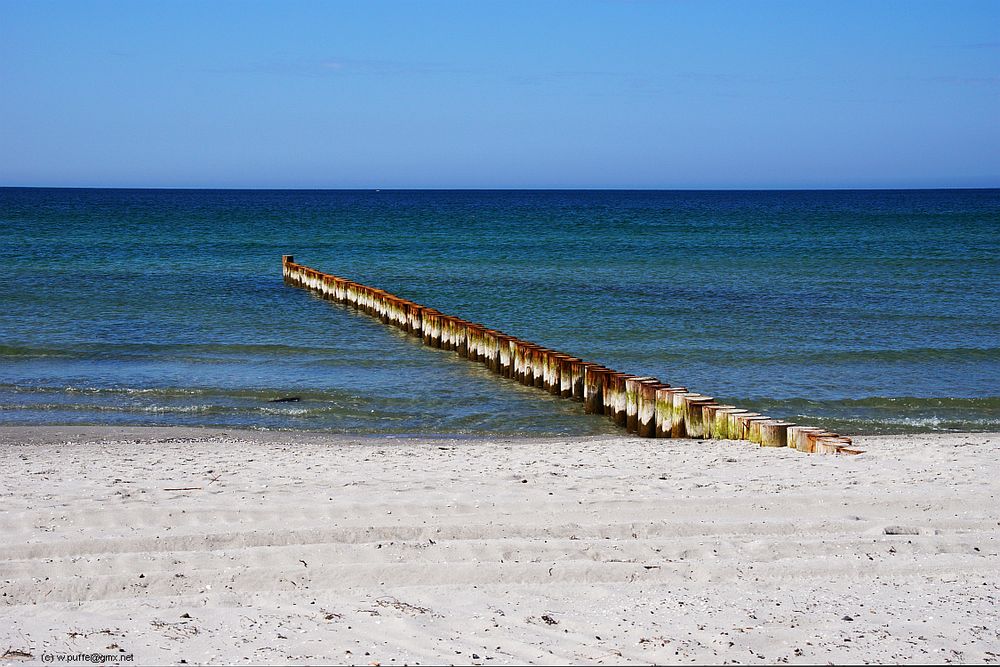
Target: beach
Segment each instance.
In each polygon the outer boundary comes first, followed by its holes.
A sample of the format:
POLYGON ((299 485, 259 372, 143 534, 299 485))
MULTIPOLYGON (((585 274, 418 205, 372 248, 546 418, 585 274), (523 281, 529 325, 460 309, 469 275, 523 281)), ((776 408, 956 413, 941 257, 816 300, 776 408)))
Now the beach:
POLYGON ((560 663, 996 663, 1000 658, 996 609, 1000 598, 1000 482, 996 474, 1000 434, 964 433, 857 437, 861 456, 820 456, 726 441, 642 439, 621 436, 426 438, 354 437, 321 433, 173 427, 0 426, 0 535, 0 646, 6 662, 43 663, 47 656, 92 653, 132 656, 135 663, 555 664, 560 663))

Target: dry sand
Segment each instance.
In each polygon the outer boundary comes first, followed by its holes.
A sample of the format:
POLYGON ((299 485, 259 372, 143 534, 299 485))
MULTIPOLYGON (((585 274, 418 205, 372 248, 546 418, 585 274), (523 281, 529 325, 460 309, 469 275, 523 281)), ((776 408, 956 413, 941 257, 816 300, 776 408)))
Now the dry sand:
POLYGON ((7 662, 41 662, 46 654, 110 653, 134 656, 135 663, 460 663, 727 663, 997 662, 1000 657, 1000 435, 966 434, 858 438, 866 454, 854 457, 812 456, 737 443, 601 438, 578 439, 400 440, 210 430, 70 427, 32 428, 0 427, 0 649, 7 662))

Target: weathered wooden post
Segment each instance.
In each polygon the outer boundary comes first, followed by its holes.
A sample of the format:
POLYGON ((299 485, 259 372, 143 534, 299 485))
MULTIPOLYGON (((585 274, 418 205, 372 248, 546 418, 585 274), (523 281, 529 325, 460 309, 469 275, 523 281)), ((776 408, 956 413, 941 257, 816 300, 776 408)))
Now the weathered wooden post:
POLYGON ((545 380, 545 374, 547 369, 546 348, 539 345, 532 345, 530 352, 531 377, 532 381, 530 385, 536 388, 544 388, 545 380))
POLYGON ((454 349, 459 357, 467 358, 468 354, 468 329, 469 323, 459 318, 455 317, 453 320, 454 349))
POLYGON ((593 364, 587 364, 584 368, 585 394, 584 401, 586 413, 599 414, 603 414, 603 375, 611 371, 604 367, 593 364))
POLYGON ((487 333, 488 329, 483 325, 479 325, 476 334, 476 351, 477 361, 488 366, 489 362, 487 333))
POLYGON ((438 328, 440 335, 440 341, 439 348, 445 350, 451 350, 451 343, 452 321, 452 317, 441 313, 438 318, 438 328))
POLYGON ((601 389, 603 414, 612 422, 618 423, 617 413, 619 409, 622 411, 622 418, 621 425, 625 426, 624 413, 625 403, 623 374, 609 369, 602 377, 602 385, 601 389), (619 382, 622 388, 619 396, 619 382))
POLYGON ((741 418, 740 420, 743 427, 741 439, 747 440, 755 444, 760 444, 760 439, 759 422, 772 420, 770 417, 763 415, 758 415, 753 417, 741 418))
POLYGON ((481 326, 476 323, 470 322, 466 322, 465 326, 466 338, 466 358, 470 361, 478 361, 479 342, 479 338, 481 330, 481 326))
POLYGON ((562 355, 560 359, 560 367, 559 371, 560 385, 559 396, 565 399, 571 399, 573 396, 573 372, 574 364, 581 360, 567 355, 562 355))
POLYGON ((650 376, 641 376, 639 377, 625 377, 625 384, 626 412, 626 430, 630 433, 638 433, 638 393, 641 382, 656 379, 650 376))
POLYGON ((498 373, 503 377, 507 378, 511 377, 512 355, 512 344, 511 346, 512 337, 505 334, 498 334, 498 373))
POLYGON ((716 410, 711 429, 712 437, 718 439, 736 439, 735 432, 730 430, 731 422, 733 415, 747 413, 747 410, 732 407, 716 410))
POLYGON ((534 360, 534 356, 535 350, 538 346, 528 342, 522 342, 522 351, 524 363, 523 373, 521 379, 521 383, 525 386, 534 386, 534 375, 535 371, 534 360))
POLYGON ((492 370, 494 366, 494 359, 498 359, 498 350, 495 346, 495 339, 493 330, 488 329, 484 327, 481 343, 481 361, 488 369, 492 370))
POLYGON ((517 381, 523 383, 523 378, 526 364, 525 359, 525 349, 524 342, 515 338, 512 343, 512 378, 517 381))
POLYGON ((760 422, 760 445, 764 447, 787 447, 787 432, 789 427, 794 426, 794 424, 789 422, 778 420, 769 420, 760 422))
POLYGON ((489 352, 489 367, 492 372, 496 374, 501 374, 501 354, 504 347, 504 334, 495 330, 489 330, 488 334, 489 352))
POLYGON ((684 416, 686 412, 685 399, 686 396, 699 397, 703 395, 694 392, 680 392, 672 394, 671 427, 671 438, 682 438, 687 436, 684 416))
POLYGON ((822 454, 859 454, 863 452, 853 447, 851 438, 843 436, 831 436, 817 439, 816 444, 815 452, 822 454))
POLYGON ((786 437, 788 447, 796 449, 804 452, 808 452, 808 441, 805 436, 809 432, 818 432, 824 430, 817 427, 809 426, 802 426, 797 425, 789 427, 786 437))
POLYGON ((822 430, 820 431, 810 431, 805 433, 806 447, 806 453, 816 453, 818 449, 817 444, 819 441, 827 438, 835 438, 839 435, 831 431, 822 430))
POLYGON ((637 399, 638 425, 637 432, 640 437, 651 438, 656 437, 656 400, 657 390, 669 386, 654 379, 639 383, 637 399))
POLYGON ((482 331, 482 335, 480 341, 480 361, 483 365, 492 370, 494 357, 493 334, 492 330, 484 327, 482 331))
POLYGON ((548 376, 549 376, 548 389, 549 393, 556 396, 560 396, 562 388, 562 379, 561 372, 563 359, 568 358, 568 355, 556 352, 549 355, 548 363, 549 361, 548 376))
POLYGON ((410 334, 422 337, 422 332, 423 328, 422 321, 422 314, 423 308, 420 304, 412 303, 408 305, 407 312, 408 319, 407 326, 407 330, 410 334))
POLYGON ((584 382, 584 370, 587 362, 580 360, 571 363, 572 375, 572 385, 573 391, 572 396, 573 400, 583 402, 585 393, 584 382))
POLYGON ((615 371, 609 371, 605 376, 603 390, 604 396, 605 412, 611 421, 623 428, 627 427, 627 406, 626 381, 636 376, 615 371))
POLYGON ((409 327, 409 307, 411 303, 407 300, 401 298, 397 303, 397 311, 396 316, 397 320, 396 325, 401 331, 408 333, 409 327))
POLYGON ((717 413, 721 410, 729 409, 735 407, 730 405, 722 405, 711 403, 703 406, 704 438, 719 439, 715 432, 714 427, 717 413))
POLYGON ((757 418, 768 419, 759 413, 745 411, 740 413, 732 413, 729 415, 730 419, 730 439, 743 440, 747 439, 749 428, 749 420, 757 418))
POLYGON ((390 295, 382 290, 375 290, 376 311, 379 318, 384 324, 388 324, 390 320, 389 299, 390 295))
POLYGON ((682 399, 684 408, 684 429, 687 437, 701 439, 706 437, 706 425, 704 421, 704 412, 703 407, 708 404, 714 403, 714 398, 708 396, 688 394, 683 395, 682 399))
POLYGON ((656 433, 658 438, 668 438, 672 437, 674 414, 674 395, 680 393, 687 393, 687 389, 683 387, 664 387, 656 390, 656 410, 655 414, 656 426, 656 433))
POLYGON ((424 344, 430 347, 434 346, 433 337, 434 339, 435 321, 439 314, 436 310, 429 308, 424 308, 422 312, 422 339, 424 344))
POLYGON ((482 361, 482 339, 484 327, 477 323, 469 323, 466 328, 467 329, 468 351, 468 359, 471 361, 482 361))
POLYGON ((526 357, 527 367, 525 377, 525 385, 531 387, 538 387, 543 383, 544 379, 542 374, 541 357, 541 345, 530 344, 526 350, 526 357))

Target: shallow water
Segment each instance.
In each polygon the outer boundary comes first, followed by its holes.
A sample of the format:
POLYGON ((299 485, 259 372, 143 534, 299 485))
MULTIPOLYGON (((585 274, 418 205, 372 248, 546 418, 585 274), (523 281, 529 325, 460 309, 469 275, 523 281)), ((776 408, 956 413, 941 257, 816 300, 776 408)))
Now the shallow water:
POLYGON ((405 434, 588 434, 614 431, 603 418, 582 415, 581 406, 526 389, 446 352, 429 349, 365 316, 282 284, 279 259, 286 252, 314 268, 350 278, 526 339, 628 372, 646 374, 776 416, 826 425, 845 433, 1000 429, 1000 190, 764 192, 478 191, 236 191, 0 189, 0 424, 93 423, 210 425, 405 434), (269 403, 281 396, 300 396, 298 403, 269 403))

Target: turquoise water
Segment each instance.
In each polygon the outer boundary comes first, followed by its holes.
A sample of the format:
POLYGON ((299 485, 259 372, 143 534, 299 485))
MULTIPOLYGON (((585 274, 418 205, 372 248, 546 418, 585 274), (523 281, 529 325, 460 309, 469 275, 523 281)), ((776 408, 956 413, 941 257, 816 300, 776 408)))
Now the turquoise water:
POLYGON ((584 415, 581 406, 522 387, 448 353, 427 348, 363 315, 282 284, 280 258, 285 253, 314 268, 343 276, 618 370, 649 375, 778 417, 829 426, 843 433, 1000 429, 1000 190, 751 192, 493 191, 236 191, 14 189, 0 189, 0 424, 172 424, 399 434, 582 434, 614 432, 606 419, 584 415), (267 402, 286 395, 302 397, 294 403, 267 402))

